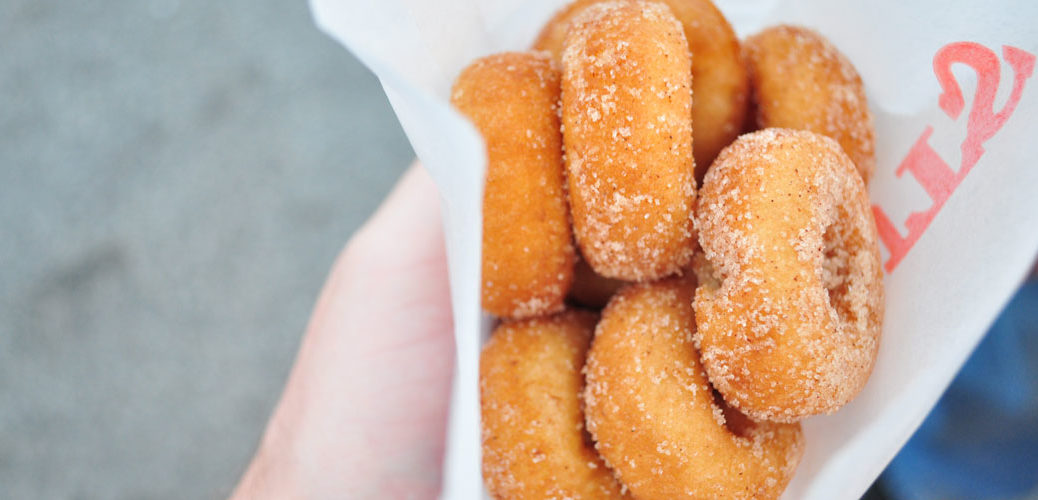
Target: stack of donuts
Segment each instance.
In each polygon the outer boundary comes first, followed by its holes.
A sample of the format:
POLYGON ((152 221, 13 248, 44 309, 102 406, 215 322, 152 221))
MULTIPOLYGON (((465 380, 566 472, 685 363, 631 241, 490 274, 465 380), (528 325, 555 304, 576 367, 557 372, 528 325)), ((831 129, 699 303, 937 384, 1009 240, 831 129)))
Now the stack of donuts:
POLYGON ((485 140, 488 160, 483 221, 482 306, 501 320, 482 352, 480 371, 484 479, 492 497, 502 499, 758 499, 779 498, 793 475, 806 446, 799 422, 812 415, 833 413, 853 399, 865 385, 874 364, 883 318, 883 290, 876 229, 865 188, 874 166, 874 131, 861 80, 851 63, 817 32, 794 26, 775 26, 741 42, 711 0, 577 0, 552 17, 530 50, 482 57, 461 72, 452 90, 452 104, 472 121, 485 140))

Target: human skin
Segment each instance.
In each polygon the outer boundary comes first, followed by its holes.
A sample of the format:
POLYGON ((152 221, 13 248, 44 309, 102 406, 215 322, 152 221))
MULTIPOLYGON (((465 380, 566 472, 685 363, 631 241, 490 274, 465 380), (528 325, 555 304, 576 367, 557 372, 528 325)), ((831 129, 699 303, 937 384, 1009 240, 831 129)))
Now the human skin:
POLYGON ((284 391, 253 459, 230 499, 434 498, 439 492, 453 357, 453 340, 447 269, 438 197, 433 183, 423 169, 414 166, 407 171, 379 209, 351 239, 334 264, 312 314, 284 391))

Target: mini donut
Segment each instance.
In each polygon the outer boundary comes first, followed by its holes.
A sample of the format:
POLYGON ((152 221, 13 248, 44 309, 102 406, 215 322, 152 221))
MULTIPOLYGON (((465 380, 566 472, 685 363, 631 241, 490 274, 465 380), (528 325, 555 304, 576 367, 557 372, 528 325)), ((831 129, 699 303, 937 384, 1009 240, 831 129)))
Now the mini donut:
POLYGON ((574 277, 569 296, 571 300, 582 306, 598 310, 603 309, 610 299, 626 282, 604 277, 599 275, 582 259, 578 258, 574 270, 574 277))
POLYGON ((693 209, 695 198, 692 149, 690 56, 681 26, 664 4, 631 1, 598 3, 587 7, 578 15, 567 35, 563 57, 562 100, 567 179, 574 231, 580 250, 595 272, 605 277, 632 281, 652 280, 676 272, 690 260, 693 243, 693 209))
POLYGON ((545 54, 503 53, 479 59, 462 71, 453 88, 451 103, 473 122, 485 140, 488 159, 483 207, 482 285, 482 307, 498 317, 521 318, 561 311, 572 280, 575 255, 566 205, 559 112, 560 75, 556 65, 545 54))
POLYGON ((483 463, 483 475, 491 496, 496 499, 626 499, 619 484, 594 450, 584 429, 584 419, 579 396, 583 386, 582 368, 597 317, 593 312, 569 311, 554 316, 503 323, 493 334, 483 350, 480 363, 483 463))
POLYGON ((867 184, 875 168, 874 125, 865 94, 862 80, 850 61, 826 39, 813 30, 794 26, 775 26, 747 39, 745 45, 756 112, 756 121, 759 128, 778 127, 807 130, 829 136, 837 141, 857 167, 858 171, 867 184))
POLYGON ((725 406, 714 394, 692 342, 695 323, 691 304, 695 283, 691 278, 672 278, 657 283, 629 285, 614 296, 602 314, 587 360, 585 399, 588 428, 603 459, 614 468, 620 481, 640 500, 673 499, 776 499, 783 492, 801 459, 804 447, 800 425, 752 421, 725 406))
POLYGON ((806 131, 767 129, 742 136, 722 152, 704 181, 697 214, 700 242, 710 269, 698 273, 713 275, 698 286, 694 305, 698 327, 697 342, 709 378, 728 403, 753 418, 792 423, 814 414, 835 412, 860 392, 872 371, 880 338, 884 295, 876 228, 865 187, 853 164, 834 139, 806 131))
MULTIPOLYGON (((676 18, 680 21, 692 55, 692 85, 693 99, 692 112, 695 173, 697 182, 701 183, 707 169, 718 153, 738 136, 742 129, 748 101, 749 83, 738 37, 725 17, 710 0, 659 0, 669 7, 676 18)), ((555 14, 543 29, 534 44, 534 49, 551 51, 556 58, 560 60, 566 32, 574 17, 586 7, 602 0, 577 0, 555 14)))

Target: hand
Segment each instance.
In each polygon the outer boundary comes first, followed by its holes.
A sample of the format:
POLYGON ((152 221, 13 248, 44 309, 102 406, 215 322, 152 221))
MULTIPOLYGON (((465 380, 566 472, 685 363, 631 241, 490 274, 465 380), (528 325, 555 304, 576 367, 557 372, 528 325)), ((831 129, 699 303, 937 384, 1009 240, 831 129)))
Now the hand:
POLYGON ((337 260, 316 305, 283 394, 266 430, 258 451, 231 499, 298 498, 314 499, 401 498, 434 498, 439 492, 453 358, 452 323, 444 243, 437 191, 424 169, 412 165, 373 217, 355 234, 337 260))

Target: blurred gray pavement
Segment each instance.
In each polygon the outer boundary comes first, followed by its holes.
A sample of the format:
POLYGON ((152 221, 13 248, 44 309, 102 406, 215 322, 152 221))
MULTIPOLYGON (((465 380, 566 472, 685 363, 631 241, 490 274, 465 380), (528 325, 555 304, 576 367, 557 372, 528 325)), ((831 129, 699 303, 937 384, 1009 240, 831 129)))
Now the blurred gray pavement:
POLYGON ((305 0, 107 0, 0 0, 0 499, 92 499, 219 498, 228 494, 252 453, 284 381, 315 297, 337 252, 385 194, 413 155, 375 79, 342 48, 314 28, 305 0))

